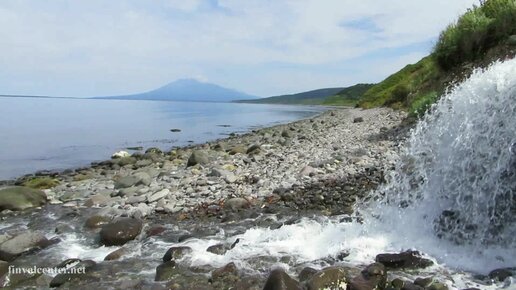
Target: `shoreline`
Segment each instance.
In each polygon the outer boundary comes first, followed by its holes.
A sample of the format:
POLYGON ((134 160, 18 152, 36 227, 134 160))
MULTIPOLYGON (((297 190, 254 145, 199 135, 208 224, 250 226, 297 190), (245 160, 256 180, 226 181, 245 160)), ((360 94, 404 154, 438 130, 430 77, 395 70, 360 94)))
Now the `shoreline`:
MULTIPOLYGON (((361 200, 373 189, 383 182, 383 172, 389 170, 396 160, 398 147, 408 127, 403 124, 406 113, 385 108, 369 109, 341 108, 324 112, 314 117, 293 122, 259 129, 245 134, 181 148, 164 153, 150 148, 147 153, 103 161, 91 167, 65 172, 55 177, 60 184, 44 191, 47 202, 23 211, 5 210, 0 213, 0 217, 5 225, 0 231, 0 236, 12 240, 28 236, 37 243, 27 245, 20 253, 6 256, 0 240, 0 260, 13 257, 8 263, 17 267, 33 266, 54 267, 69 259, 79 259, 79 265, 88 264, 87 274, 70 280, 62 276, 41 276, 36 280, 30 277, 11 279, 10 285, 66 285, 70 287, 115 287, 137 277, 136 282, 163 285, 162 281, 190 286, 207 283, 207 277, 220 270, 216 265, 197 267, 183 265, 172 268, 179 272, 163 273, 174 261, 166 261, 167 248, 183 248, 186 252, 176 257, 182 257, 191 251, 180 245, 199 239, 209 239, 207 252, 222 255, 239 243, 231 238, 253 227, 276 229, 297 223, 306 217, 335 217, 360 218, 353 212, 355 203, 361 200), (112 272, 125 274, 107 279, 112 272)), ((249 259, 249 267, 267 272, 279 261, 277 257, 260 256, 249 259)), ((266 276, 242 270, 238 276, 239 283, 247 281, 253 285, 264 285, 266 276)), ((228 289, 236 280, 215 281, 204 289, 228 289)), ((300 273, 303 265, 292 265, 291 273, 300 273)), ((339 261, 329 256, 322 264, 331 265, 339 261)), ((352 274, 362 266, 354 265, 352 274)), ((4 273, 0 272, 0 286, 4 273)))

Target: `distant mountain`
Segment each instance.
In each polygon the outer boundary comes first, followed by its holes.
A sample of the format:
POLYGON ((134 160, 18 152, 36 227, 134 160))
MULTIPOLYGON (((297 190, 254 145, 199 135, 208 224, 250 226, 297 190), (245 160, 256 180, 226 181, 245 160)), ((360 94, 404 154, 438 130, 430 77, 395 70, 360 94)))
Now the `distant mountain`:
POLYGON ((366 91, 374 85, 372 84, 358 84, 350 87, 340 88, 327 88, 315 90, 294 94, 277 96, 265 98, 248 100, 239 100, 236 102, 247 103, 279 104, 292 104, 315 105, 355 105, 366 91))
POLYGON ((157 100, 180 101, 209 102, 230 102, 235 100, 248 99, 254 99, 258 97, 250 95, 238 91, 226 88, 213 84, 201 82, 193 79, 180 79, 157 89, 151 91, 138 94, 118 96, 97 97, 104 99, 144 100, 157 100))
POLYGON ((236 102, 247 103, 252 103, 275 104, 304 104, 308 105, 321 104, 326 97, 332 96, 343 90, 345 88, 324 88, 300 93, 285 95, 276 96, 265 98, 256 99, 250 100, 239 100, 236 102))

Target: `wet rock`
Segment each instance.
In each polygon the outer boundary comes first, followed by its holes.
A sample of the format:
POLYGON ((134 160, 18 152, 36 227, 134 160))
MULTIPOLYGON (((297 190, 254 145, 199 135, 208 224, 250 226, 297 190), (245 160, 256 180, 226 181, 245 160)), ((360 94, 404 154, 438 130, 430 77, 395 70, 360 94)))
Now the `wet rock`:
POLYGON ((301 290, 303 289, 300 283, 292 278, 282 269, 275 269, 270 273, 263 289, 264 290, 301 290))
POLYGON ((34 207, 38 207, 46 204, 47 200, 46 194, 43 191, 26 187, 19 186, 11 187, 0 189, 0 211, 5 210, 11 210, 15 211, 22 210, 34 207))
POLYGON ((180 246, 178 247, 173 247, 169 248, 163 257, 163 262, 167 262, 173 260, 177 260, 192 252, 192 248, 185 246, 180 246))
POLYGON ((417 251, 409 251, 411 250, 399 253, 390 253, 380 254, 376 256, 376 262, 382 263, 385 267, 393 269, 406 268, 412 269, 419 268, 425 268, 434 264, 432 261, 421 257, 420 253, 417 251))
POLYGON ((22 254, 40 249, 48 245, 48 240, 42 233, 29 231, 18 235, 6 241, 0 245, 0 260, 8 261, 12 261, 22 254))
POLYGON ((104 261, 108 261, 117 260, 121 258, 126 252, 127 251, 123 248, 120 248, 108 254, 104 259, 104 261))
POLYGON ((51 281, 49 286, 52 288, 60 287, 67 283, 81 281, 87 277, 87 272, 97 264, 91 260, 84 260, 86 261, 81 261, 72 267, 76 273, 65 273, 57 274, 51 281))
POLYGON ((193 166, 198 164, 203 165, 205 165, 209 163, 209 158, 207 153, 203 151, 199 150, 194 150, 188 159, 187 163, 187 167, 193 166))
MULTIPOLYGON (((0 277, 1 277, 9 271, 9 263, 5 261, 0 260, 0 277)), ((1 286, 1 282, 0 284, 1 286)))
POLYGON ((303 282, 311 279, 311 278, 319 271, 315 269, 310 267, 306 267, 302 269, 302 270, 299 274, 299 281, 303 282))
POLYGON ((85 221, 85 227, 90 229, 94 229, 102 227, 104 225, 108 224, 111 220, 111 218, 104 216, 95 215, 90 217, 85 221))
POLYGON ((160 225, 155 225, 151 227, 146 231, 146 237, 149 237, 161 235, 166 229, 164 226, 160 225))
POLYGON ((178 267, 174 261, 170 261, 162 263, 156 269, 155 281, 167 281, 172 280, 177 276, 183 275, 182 274, 182 270, 178 267))
POLYGON ((172 132, 181 132, 181 129, 174 128, 169 130, 172 132))
POLYGON ((211 245, 213 246, 208 247, 206 251, 217 255, 223 255, 228 251, 228 247, 227 247, 223 244, 217 244, 215 245, 211 245))
POLYGON ((138 160, 134 157, 121 157, 123 158, 115 159, 113 162, 112 168, 114 169, 125 166, 135 164, 137 161, 138 160))
POLYGON ((129 218, 120 218, 111 223, 107 224, 103 226, 100 232, 100 243, 107 246, 122 245, 131 240, 135 239, 140 233, 143 225, 141 221, 137 219, 129 218))
POLYGON ((61 223, 55 226, 57 227, 54 230, 55 233, 57 234, 61 234, 70 233, 74 231, 75 229, 71 226, 69 224, 65 224, 61 223))
POLYGON ((214 284, 222 282, 231 286, 235 284, 235 283, 238 279, 238 270, 236 266, 233 262, 231 262, 224 266, 213 271, 211 275, 211 279, 214 284))
POLYGON ((161 149, 154 147, 150 147, 152 148, 148 148, 145 152, 147 154, 153 154, 162 155, 163 153, 161 149))
POLYGON ((414 284, 419 286, 423 287, 423 288, 428 286, 433 282, 433 278, 431 277, 423 278, 419 277, 414 280, 414 284))
POLYGON ((308 281, 307 286, 307 290, 315 290, 328 288, 329 289, 342 290, 346 290, 349 280, 350 280, 348 268, 337 266, 331 266, 333 267, 328 267, 314 274, 312 278, 308 281))
POLYGON ((516 267, 512 268, 504 268, 496 269, 490 272, 488 276, 489 276, 489 278, 494 280, 503 281, 509 277, 513 277, 516 276, 516 267))
POLYGON ((250 203, 244 198, 230 198, 224 202, 224 209, 227 209, 233 211, 237 211, 241 209, 249 208, 250 207, 250 203))
POLYGON ((355 277, 350 281, 348 290, 370 290, 381 289, 385 288, 387 276, 387 273, 384 265, 380 263, 373 263, 365 268, 359 275, 355 277))

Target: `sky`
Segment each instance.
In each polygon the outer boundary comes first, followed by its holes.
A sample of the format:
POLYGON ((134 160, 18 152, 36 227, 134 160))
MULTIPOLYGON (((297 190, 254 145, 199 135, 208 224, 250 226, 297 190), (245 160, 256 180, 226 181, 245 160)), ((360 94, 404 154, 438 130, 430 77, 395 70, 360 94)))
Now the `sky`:
POLYGON ((0 94, 40 95, 76 97, 122 95, 147 91, 178 79, 191 78, 220 85, 262 97, 297 92, 326 87, 344 87, 359 83, 377 82, 409 63, 414 63, 430 52, 441 31, 479 0, 151 0, 0 0, 0 94))

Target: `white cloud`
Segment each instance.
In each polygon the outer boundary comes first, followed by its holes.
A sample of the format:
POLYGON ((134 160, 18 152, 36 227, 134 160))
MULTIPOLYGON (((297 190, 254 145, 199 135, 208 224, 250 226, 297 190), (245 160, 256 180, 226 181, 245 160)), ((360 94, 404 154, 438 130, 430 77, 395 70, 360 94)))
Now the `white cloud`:
MULTIPOLYGON (((412 0, 363 0, 359 1, 343 0, 205 0, 113 1, 91 0, 86 1, 56 0, 47 1, 29 0, 1 0, 0 5, 0 68, 0 93, 68 95, 79 96, 127 93, 149 89, 178 78, 196 76, 253 93, 265 95, 284 92, 280 87, 283 82, 286 89, 305 89, 307 83, 314 88, 338 83, 347 84, 355 79, 340 72, 329 73, 324 70, 324 64, 341 63, 382 49, 401 47, 434 39, 445 26, 476 1, 470 0, 412 0), (344 24, 367 21, 376 28, 370 31, 344 24), (278 69, 273 63, 288 63, 300 65, 298 71, 278 69), (243 74, 254 79, 242 79, 243 74), (300 84, 301 79, 311 80, 300 84)), ((396 61, 415 52, 408 52, 385 61, 385 70, 394 69, 396 61)), ((370 71, 370 75, 377 75, 376 71, 370 71)))

